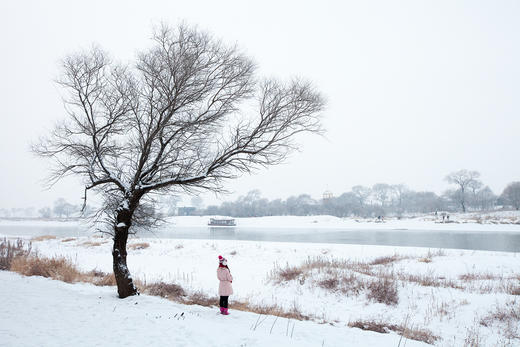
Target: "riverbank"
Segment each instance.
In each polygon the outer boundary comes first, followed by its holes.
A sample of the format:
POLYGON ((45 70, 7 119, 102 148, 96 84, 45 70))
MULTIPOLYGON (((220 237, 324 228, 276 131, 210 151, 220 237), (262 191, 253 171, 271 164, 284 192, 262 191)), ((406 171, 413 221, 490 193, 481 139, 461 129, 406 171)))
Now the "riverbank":
MULTIPOLYGON (((237 227, 246 228, 265 228, 265 232, 282 228, 300 228, 320 230, 324 230, 332 228, 350 230, 389 230, 440 231, 473 231, 520 232, 520 211, 498 211, 486 213, 455 213, 449 215, 449 220, 440 214, 436 216, 431 214, 398 218, 384 218, 380 220, 376 218, 356 218, 352 217, 342 218, 327 215, 311 216, 276 216, 235 218, 237 227)), ((5 226, 63 227, 93 228, 83 220, 78 220, 0 219, 0 227, 5 226)), ((172 230, 177 227, 206 227, 210 218, 220 216, 175 216, 165 218, 165 222, 158 229, 162 231, 172 230)))
MULTIPOLYGON (((520 261, 518 253, 428 249, 422 248, 352 245, 259 242, 250 241, 148 239, 130 240, 128 263, 134 278, 147 282, 161 281, 178 284, 188 292, 200 292, 208 296, 215 296, 218 284, 215 278, 216 260, 219 254, 228 258, 231 270, 235 278, 233 282, 235 293, 231 298, 231 308, 234 300, 246 301, 254 305, 277 306, 287 310, 295 310, 319 323, 329 323, 341 328, 348 336, 354 329, 349 324, 396 324, 430 332, 439 338, 435 344, 442 346, 462 345, 470 338, 478 338, 482 345, 513 345, 519 342, 518 320, 496 320, 497 314, 513 309, 520 314, 520 261)), ((95 237, 35 239, 32 246, 43 257, 66 257, 86 272, 95 269, 105 272, 112 272, 110 239, 95 237)), ((380 346, 395 345, 395 341, 386 340, 380 346)))

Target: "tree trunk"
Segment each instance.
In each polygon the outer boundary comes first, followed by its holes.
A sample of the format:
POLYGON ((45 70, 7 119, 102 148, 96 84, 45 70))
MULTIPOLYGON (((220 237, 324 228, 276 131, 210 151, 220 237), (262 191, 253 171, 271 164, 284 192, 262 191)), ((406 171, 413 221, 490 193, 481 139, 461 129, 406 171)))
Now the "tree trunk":
POLYGON ((132 213, 129 209, 124 208, 119 210, 118 209, 115 229, 113 251, 112 253, 113 257, 113 269, 117 285, 118 293, 120 298, 125 298, 139 293, 133 282, 132 278, 128 269, 126 260, 127 254, 126 248, 128 236, 128 232, 131 225, 132 213))

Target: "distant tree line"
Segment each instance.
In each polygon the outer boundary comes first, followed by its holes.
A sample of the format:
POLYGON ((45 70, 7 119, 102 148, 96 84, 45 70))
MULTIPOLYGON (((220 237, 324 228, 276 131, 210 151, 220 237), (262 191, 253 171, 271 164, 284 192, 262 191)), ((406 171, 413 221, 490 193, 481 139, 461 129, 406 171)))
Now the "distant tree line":
MULTIPOLYGON (((496 195, 489 187, 483 184, 477 171, 460 170, 446 175, 445 180, 453 186, 440 195, 427 191, 413 191, 403 184, 376 183, 371 187, 359 185, 353 186, 351 190, 338 196, 329 196, 319 199, 314 199, 308 193, 283 199, 269 200, 262 196, 260 190, 253 190, 233 201, 223 203, 219 206, 213 205, 203 208, 203 200, 198 196, 191 197, 191 206, 178 206, 182 199, 179 195, 171 195, 162 200, 162 212, 155 210, 149 212, 160 217, 178 215, 224 215, 236 217, 251 217, 285 215, 295 215, 299 216, 327 214, 340 217, 353 216, 364 217, 387 216, 401 216, 405 214, 419 214, 439 212, 491 211, 498 209, 520 209, 520 181, 509 183, 500 195, 496 195)), ((81 211, 82 206, 69 203, 64 198, 58 198, 53 205, 37 209, 33 207, 23 208, 0 208, 0 218, 42 218, 47 219, 56 218, 65 219, 91 215, 95 210, 88 205, 81 211)))
POLYGON ((92 213, 91 208, 87 205, 84 211, 82 213, 82 205, 80 204, 75 205, 70 203, 63 198, 55 199, 53 206, 45 206, 39 209, 34 207, 20 208, 0 208, 0 218, 37 218, 50 219, 57 218, 61 219, 78 218, 92 213))
POLYGON ((349 191, 337 196, 324 195, 323 199, 315 199, 307 194, 292 196, 284 200, 280 199, 270 200, 264 198, 259 190, 253 190, 231 202, 224 202, 219 206, 213 205, 203 209, 198 209, 196 214, 207 215, 225 215, 237 217, 252 217, 282 215, 295 215, 300 216, 326 214, 340 217, 353 216, 365 217, 386 216, 401 216, 405 214, 416 214, 431 213, 442 211, 452 212, 459 211, 488 211, 500 208, 510 208, 518 210, 520 206, 520 182, 513 182, 507 185, 501 195, 497 195, 479 179, 481 174, 476 171, 460 170, 446 175, 445 180, 453 186, 440 195, 429 191, 413 191, 403 184, 376 183, 371 187, 356 185, 349 191))

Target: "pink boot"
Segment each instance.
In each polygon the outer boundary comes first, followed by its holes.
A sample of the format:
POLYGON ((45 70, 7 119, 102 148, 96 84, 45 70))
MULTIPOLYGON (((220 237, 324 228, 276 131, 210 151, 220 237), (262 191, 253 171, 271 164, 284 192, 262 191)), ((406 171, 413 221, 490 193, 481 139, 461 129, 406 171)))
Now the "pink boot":
POLYGON ((224 310, 226 310, 222 307, 220 307, 220 313, 223 314, 224 314, 224 310))
POLYGON ((223 312, 224 315, 229 315, 228 308, 223 308, 224 311, 223 312))

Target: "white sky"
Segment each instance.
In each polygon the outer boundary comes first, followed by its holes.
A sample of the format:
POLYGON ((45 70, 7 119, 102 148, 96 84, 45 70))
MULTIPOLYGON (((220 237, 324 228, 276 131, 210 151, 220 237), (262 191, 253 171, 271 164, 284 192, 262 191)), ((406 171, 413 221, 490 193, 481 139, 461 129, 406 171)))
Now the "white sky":
POLYGON ((329 100, 323 123, 328 131, 326 138, 306 137, 301 139, 301 152, 294 154, 286 164, 228 183, 227 187, 235 193, 222 199, 232 199, 257 187, 268 199, 304 193, 319 197, 326 188, 339 195, 358 183, 370 186, 377 182, 404 183, 417 190, 443 191, 448 185, 442 180, 449 172, 464 168, 481 171, 483 182, 499 194, 510 181, 520 180, 520 1, 258 1, 250 5, 248 1, 18 1, 0 1, 0 208, 50 205, 58 196, 79 204, 83 189, 76 180, 68 179, 45 192, 40 180, 47 175, 45 163, 29 153, 29 145, 52 127, 55 121, 65 116, 58 88, 52 81, 59 75, 58 62, 67 53, 98 43, 115 57, 130 61, 137 50, 149 44, 152 25, 159 22, 196 24, 231 43, 236 42, 256 60, 266 75, 285 77, 297 75, 312 80, 329 100))

